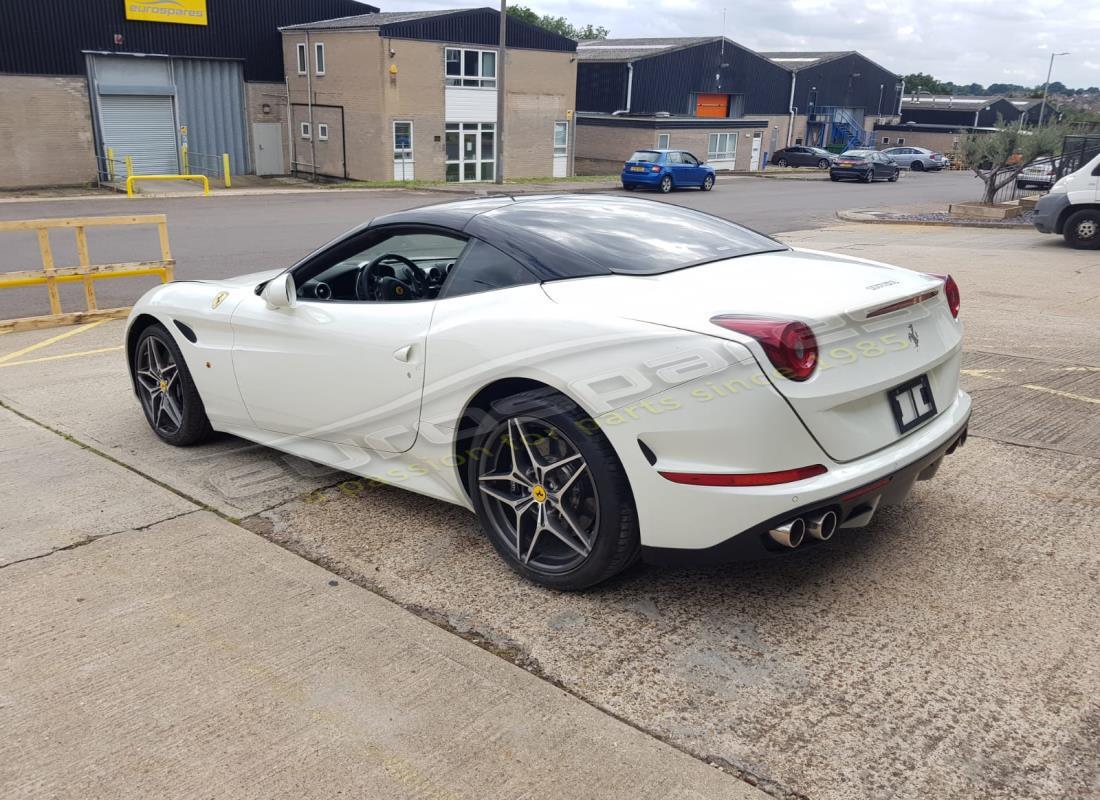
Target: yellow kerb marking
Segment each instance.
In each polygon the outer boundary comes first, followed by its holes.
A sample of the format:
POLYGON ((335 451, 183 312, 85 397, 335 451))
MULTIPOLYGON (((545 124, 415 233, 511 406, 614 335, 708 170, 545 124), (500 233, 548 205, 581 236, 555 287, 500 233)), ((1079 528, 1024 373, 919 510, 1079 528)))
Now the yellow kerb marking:
POLYGON ((1050 394, 1066 398, 1094 404, 1100 404, 1100 399, 1075 394, 1037 385, 1025 385, 1022 386, 1025 388, 1050 394))
POLYGON ((85 324, 22 349, 5 355, 0 357, 0 364, 11 361, 19 357, 90 329, 105 322, 107 320, 100 320, 85 324))

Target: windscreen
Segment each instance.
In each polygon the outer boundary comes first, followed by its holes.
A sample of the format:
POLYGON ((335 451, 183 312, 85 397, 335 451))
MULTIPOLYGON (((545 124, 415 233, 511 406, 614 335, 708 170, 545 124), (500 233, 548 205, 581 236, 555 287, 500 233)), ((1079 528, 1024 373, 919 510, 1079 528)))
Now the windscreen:
POLYGON ((500 228, 513 229, 518 240, 524 233, 552 242, 560 256, 591 263, 602 271, 626 274, 655 274, 741 256, 789 249, 777 241, 718 217, 663 202, 578 195, 517 204, 483 215, 500 228))

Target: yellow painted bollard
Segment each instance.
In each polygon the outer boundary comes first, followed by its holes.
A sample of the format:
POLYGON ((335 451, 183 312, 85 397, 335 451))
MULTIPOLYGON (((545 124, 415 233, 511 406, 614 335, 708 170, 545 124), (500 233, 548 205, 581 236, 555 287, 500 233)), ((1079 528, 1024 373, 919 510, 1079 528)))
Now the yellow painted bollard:
POLYGON ((107 154, 107 172, 109 181, 114 181, 114 152, 112 147, 108 147, 106 152, 107 154))
POLYGON ((185 143, 181 148, 182 174, 190 174, 188 150, 188 147, 185 143))
POLYGON ((230 167, 230 161, 228 153, 223 153, 222 158, 224 181, 225 188, 231 188, 230 167))
POLYGON ((125 158, 126 175, 128 180, 133 174, 133 161, 132 156, 128 155, 125 158))

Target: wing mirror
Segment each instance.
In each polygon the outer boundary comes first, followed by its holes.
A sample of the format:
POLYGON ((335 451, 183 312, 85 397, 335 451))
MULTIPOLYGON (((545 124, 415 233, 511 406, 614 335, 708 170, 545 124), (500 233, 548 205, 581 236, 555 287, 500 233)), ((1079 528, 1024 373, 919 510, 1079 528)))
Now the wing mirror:
POLYGON ((285 272, 268 281, 262 289, 261 295, 269 309, 289 308, 295 306, 297 301, 295 284, 293 276, 290 272, 285 272))

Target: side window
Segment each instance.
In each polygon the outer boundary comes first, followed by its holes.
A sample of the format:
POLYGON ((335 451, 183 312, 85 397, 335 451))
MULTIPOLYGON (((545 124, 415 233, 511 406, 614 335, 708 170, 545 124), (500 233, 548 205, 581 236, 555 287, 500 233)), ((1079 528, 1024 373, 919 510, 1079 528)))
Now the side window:
POLYGON ((514 259, 492 246, 475 239, 470 244, 454 267, 453 272, 440 295, 441 298, 448 298, 539 282, 536 277, 514 259))
POLYGON ((672 151, 667 154, 667 163, 675 165, 679 165, 683 163, 680 153, 676 151, 672 151))
POLYGON ((420 227, 396 226, 365 231, 333 246, 295 271, 298 297, 303 300, 326 301, 362 301, 385 302, 435 299, 467 244, 467 240, 459 235, 420 227))
POLYGON ((690 165, 695 166, 699 164, 698 159, 689 153, 683 153, 682 156, 684 163, 690 165))

